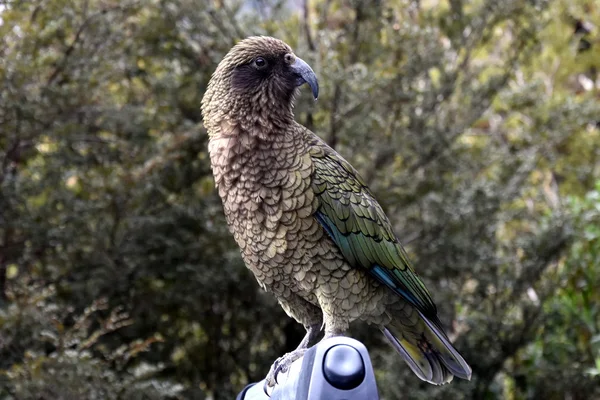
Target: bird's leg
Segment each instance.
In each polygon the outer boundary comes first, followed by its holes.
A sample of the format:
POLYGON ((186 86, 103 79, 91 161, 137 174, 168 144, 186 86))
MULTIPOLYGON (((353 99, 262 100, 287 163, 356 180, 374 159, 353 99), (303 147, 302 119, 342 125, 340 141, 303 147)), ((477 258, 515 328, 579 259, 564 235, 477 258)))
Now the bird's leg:
POLYGON ((343 336, 346 330, 347 329, 328 329, 328 326, 325 330, 325 333, 323 338, 321 339, 324 340, 338 336, 343 336))
POLYGON ((294 361, 295 361, 302 357, 308 349, 309 344, 318 336, 321 326, 320 324, 305 326, 307 332, 297 348, 293 351, 285 354, 274 362, 266 378, 266 382, 269 387, 273 387, 277 382, 276 377, 281 372, 286 372, 294 361))
POLYGON ((300 349, 307 349, 310 343, 311 342, 318 336, 321 330, 322 325, 318 324, 307 326, 305 328, 307 332, 297 348, 297 350, 300 349))
POLYGON ((329 314, 324 314, 323 323, 324 331, 325 331, 324 335, 323 340, 338 336, 343 336, 349 327, 349 321, 343 318, 337 317, 333 315, 329 314))

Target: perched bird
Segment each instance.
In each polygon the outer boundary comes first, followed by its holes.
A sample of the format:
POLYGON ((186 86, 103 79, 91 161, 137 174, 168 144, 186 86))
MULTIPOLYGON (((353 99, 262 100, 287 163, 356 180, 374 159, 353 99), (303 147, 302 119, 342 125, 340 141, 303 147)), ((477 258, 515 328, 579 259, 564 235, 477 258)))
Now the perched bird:
POLYGON ((309 65, 295 55, 287 44, 272 37, 250 37, 236 44, 219 64, 210 81, 202 102, 204 124, 208 132, 211 165, 228 224, 247 266, 254 274, 260 286, 274 295, 287 314, 303 324, 308 332, 296 350, 275 361, 267 379, 272 386, 278 372, 285 371, 293 361, 302 356, 310 344, 324 327, 324 338, 344 334, 353 320, 363 320, 378 327, 420 379, 435 384, 447 383, 455 376, 470 380, 471 368, 450 342, 439 321, 436 307, 428 291, 416 273, 381 207, 358 173, 347 161, 312 132, 294 120, 293 103, 298 86, 308 83, 316 100, 319 90, 317 78, 309 65))

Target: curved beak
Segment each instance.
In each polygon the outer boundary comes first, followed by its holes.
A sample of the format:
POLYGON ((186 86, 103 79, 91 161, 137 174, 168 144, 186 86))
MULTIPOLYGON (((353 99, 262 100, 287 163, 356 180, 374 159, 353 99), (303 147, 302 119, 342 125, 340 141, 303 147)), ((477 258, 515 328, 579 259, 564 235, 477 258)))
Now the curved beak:
POLYGON ((304 61, 296 56, 294 63, 290 65, 291 70, 297 75, 296 82, 296 86, 300 86, 307 82, 310 87, 315 101, 318 97, 319 91, 318 81, 314 72, 310 66, 304 61))

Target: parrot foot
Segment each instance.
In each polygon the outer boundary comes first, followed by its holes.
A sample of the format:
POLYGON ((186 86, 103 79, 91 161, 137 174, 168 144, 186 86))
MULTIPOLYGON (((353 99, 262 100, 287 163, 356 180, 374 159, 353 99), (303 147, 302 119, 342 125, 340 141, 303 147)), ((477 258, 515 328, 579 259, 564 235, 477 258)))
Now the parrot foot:
POLYGON ((292 363, 300 358, 304 355, 307 350, 306 348, 299 348, 295 350, 284 355, 276 360, 273 364, 266 378, 266 383, 268 387, 274 387, 277 382, 277 375, 280 373, 284 373, 288 370, 292 363))

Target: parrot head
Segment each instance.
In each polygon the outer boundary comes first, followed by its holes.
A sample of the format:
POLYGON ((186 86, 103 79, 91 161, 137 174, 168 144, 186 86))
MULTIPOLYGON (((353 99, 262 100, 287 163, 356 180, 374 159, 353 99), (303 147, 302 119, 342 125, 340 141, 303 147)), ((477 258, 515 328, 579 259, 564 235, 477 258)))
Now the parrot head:
POLYGON ((309 85, 313 96, 316 100, 319 93, 318 81, 312 68, 304 61, 295 55, 291 48, 285 42, 271 37, 255 36, 243 40, 233 47, 219 64, 210 81, 202 102, 203 114, 210 118, 212 113, 218 110, 220 114, 238 115, 277 115, 279 109, 284 114, 290 114, 297 88, 305 84, 309 85))

